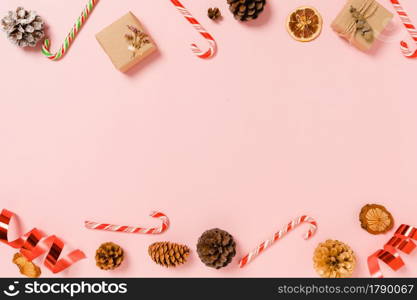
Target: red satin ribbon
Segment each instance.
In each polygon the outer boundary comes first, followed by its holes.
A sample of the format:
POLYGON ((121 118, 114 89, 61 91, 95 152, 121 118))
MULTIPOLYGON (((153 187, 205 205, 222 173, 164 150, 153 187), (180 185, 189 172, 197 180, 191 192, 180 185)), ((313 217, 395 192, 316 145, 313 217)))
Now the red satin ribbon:
POLYGON ((8 241, 8 233, 10 221, 15 215, 13 212, 3 209, 0 215, 0 241, 16 249, 20 249, 20 253, 26 257, 30 261, 38 257, 47 252, 47 255, 44 262, 45 266, 54 273, 59 273, 78 261, 86 257, 84 253, 81 250, 77 249, 59 259, 59 257, 65 245, 59 238, 54 235, 50 236, 46 236, 37 229, 35 228, 30 231, 23 236, 13 241, 8 241))
POLYGON ((392 270, 396 271, 403 267, 405 264, 400 255, 397 249, 406 254, 410 254, 416 248, 416 244, 412 241, 417 239, 417 228, 407 225, 402 224, 397 230, 394 235, 384 246, 384 248, 377 251, 375 253, 368 257, 368 266, 371 276, 377 278, 384 278, 379 265, 378 260, 382 261, 389 266, 392 270))

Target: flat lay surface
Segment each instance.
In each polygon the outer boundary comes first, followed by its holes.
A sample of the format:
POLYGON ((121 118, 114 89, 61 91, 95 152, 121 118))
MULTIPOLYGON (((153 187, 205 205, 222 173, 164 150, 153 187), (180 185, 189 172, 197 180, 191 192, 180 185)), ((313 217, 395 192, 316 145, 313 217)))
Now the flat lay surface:
MULTIPOLYGON (((370 202, 385 205, 395 220, 394 230, 401 224, 417 225, 417 107, 415 87, 416 59, 406 59, 400 52, 400 40, 411 41, 389 0, 377 1, 395 15, 394 19, 369 53, 361 52, 336 34, 329 26, 346 1, 310 0, 268 1, 264 12, 254 21, 239 24, 230 12, 226 0, 182 0, 185 6, 215 38, 219 49, 216 56, 208 60, 199 59, 190 50, 191 42, 206 50, 208 45, 168 0, 136 1, 100 1, 62 61, 50 61, 41 54, 40 48, 20 50, 1 35, 0 42, 0 206, 18 214, 20 234, 34 227, 62 238, 67 245, 84 251, 87 257, 54 277, 317 277, 313 264, 313 253, 318 244, 328 239, 336 239, 348 244, 356 254, 357 264, 354 277, 369 277, 366 258, 384 245, 394 232, 372 236, 362 228, 359 219, 361 208, 370 202), (116 70, 94 35, 130 11, 136 15, 159 49, 125 74, 116 70), (217 270, 205 267, 197 256, 196 245, 202 232, 219 227, 234 236, 237 255, 227 267, 217 270), (320 12, 323 22, 321 34, 311 43, 299 43, 286 30, 286 18, 296 7, 312 5, 320 12), (318 232, 307 242, 302 237, 309 225, 302 225, 272 246, 245 268, 238 268, 239 259, 294 218, 306 214, 318 222, 318 232), (125 225, 152 227, 161 223, 148 215, 155 210, 165 213, 170 219, 170 228, 161 235, 138 235, 88 230, 83 226, 86 220, 125 225), (188 263, 173 269, 160 267, 149 258, 147 246, 164 240, 187 245, 191 248, 188 263), (124 248, 124 263, 114 271, 103 271, 95 266, 95 250, 104 242, 114 242, 124 248), (224 17, 215 23, 206 16, 208 7, 219 7, 224 17)), ((1 0, 0 16, 20 5, 38 12, 45 20, 52 50, 57 50, 87 0, 56 1, 50 0, 1 0)), ((382 264, 385 277, 417 277, 417 253, 402 256, 406 265, 396 273, 382 264)), ((5 245, 0 245, 1 277, 19 276, 18 269, 11 262, 16 251, 5 245)), ((417 1, 402 0, 402 5, 417 23, 417 1)), ((48 269, 42 268, 42 276, 54 276, 48 269)))

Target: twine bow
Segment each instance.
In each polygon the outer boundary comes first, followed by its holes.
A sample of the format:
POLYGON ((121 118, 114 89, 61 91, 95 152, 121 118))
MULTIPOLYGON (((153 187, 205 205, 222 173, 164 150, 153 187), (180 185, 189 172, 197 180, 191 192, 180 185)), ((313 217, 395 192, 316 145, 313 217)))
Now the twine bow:
MULTIPOLYGON (((350 8, 355 10, 365 21, 374 15, 378 9, 378 4, 374 1, 376 0, 365 0, 362 5, 358 8, 350 8)), ((355 38, 356 40, 356 34, 358 31, 358 23, 356 18, 352 15, 352 19, 350 23, 348 24, 347 28, 343 34, 344 37, 345 35, 351 44, 355 38)))

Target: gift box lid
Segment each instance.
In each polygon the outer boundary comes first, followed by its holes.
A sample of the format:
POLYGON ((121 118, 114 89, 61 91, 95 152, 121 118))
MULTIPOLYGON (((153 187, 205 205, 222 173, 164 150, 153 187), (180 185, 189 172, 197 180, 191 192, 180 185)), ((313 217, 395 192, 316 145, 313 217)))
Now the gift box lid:
POLYGON ((127 71, 148 56, 157 50, 157 48, 154 42, 144 31, 143 27, 140 22, 132 12, 128 12, 128 13, 110 25, 105 28, 100 32, 96 34, 96 38, 113 63, 116 68, 123 72, 127 71), (141 38, 147 39, 148 42, 142 42, 141 38))

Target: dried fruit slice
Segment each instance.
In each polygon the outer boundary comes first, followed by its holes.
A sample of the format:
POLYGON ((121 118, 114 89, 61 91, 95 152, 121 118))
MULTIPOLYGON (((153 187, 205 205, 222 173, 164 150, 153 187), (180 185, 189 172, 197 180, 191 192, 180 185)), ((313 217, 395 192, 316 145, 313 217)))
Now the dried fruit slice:
POLYGON ((323 21, 321 16, 315 8, 307 6, 303 6, 298 8, 289 15, 287 19, 287 30, 289 33, 295 40, 303 42, 308 42, 313 40, 319 36, 321 32, 322 26, 323 21))
POLYGON ((367 231, 372 234, 382 234, 387 232, 393 228, 394 222, 393 218, 391 214, 384 206, 375 204, 368 204, 363 207, 361 211, 360 216, 361 227, 367 231))
POLYGON ((17 265, 19 268, 21 274, 26 276, 30 278, 38 278, 41 274, 41 269, 36 265, 32 262, 27 260, 22 254, 18 253, 16 253, 13 258, 13 263, 17 265))

